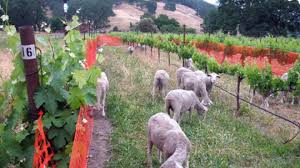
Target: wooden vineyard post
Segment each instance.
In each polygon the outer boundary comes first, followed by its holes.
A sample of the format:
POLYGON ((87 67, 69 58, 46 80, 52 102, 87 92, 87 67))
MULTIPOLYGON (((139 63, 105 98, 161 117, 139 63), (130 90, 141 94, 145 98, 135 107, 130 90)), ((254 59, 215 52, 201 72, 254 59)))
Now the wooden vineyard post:
POLYGON ((236 96, 237 108, 235 116, 236 114, 236 116, 240 116, 241 115, 240 110, 240 84, 243 79, 244 78, 240 75, 238 75, 237 88, 236 92, 236 96))
POLYGON ((160 64, 160 48, 158 48, 158 61, 160 64))
POLYGON ((169 67, 171 63, 170 62, 170 52, 168 52, 168 61, 169 67))
POLYGON ((35 39, 34 35, 34 31, 32 26, 21 26, 23 27, 19 27, 21 43, 21 47, 22 57, 24 65, 25 75, 26 80, 28 97, 29 107, 29 113, 32 120, 36 120, 38 117, 37 110, 34 101, 34 93, 39 86, 39 80, 38 67, 36 57, 35 39))
MULTIPOLYGON (((68 7, 67 0, 63 0, 64 4, 63 3, 64 17, 66 23, 67 21, 67 17, 68 7)), ((66 26, 67 26, 65 23, 64 32, 65 30, 65 35, 67 35, 68 31, 67 33, 66 26)))
MULTIPOLYGON (((185 46, 186 42, 186 25, 183 25, 183 46, 185 46)), ((185 58, 182 58, 182 65, 184 68, 185 64, 185 58)))

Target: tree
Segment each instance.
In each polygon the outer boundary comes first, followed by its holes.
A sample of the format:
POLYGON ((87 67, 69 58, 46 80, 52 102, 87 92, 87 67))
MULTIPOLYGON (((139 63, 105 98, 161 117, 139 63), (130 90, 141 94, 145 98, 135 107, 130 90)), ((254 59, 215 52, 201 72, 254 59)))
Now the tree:
POLYGON ((135 30, 142 32, 150 32, 154 33, 158 31, 158 29, 153 20, 149 18, 144 18, 146 19, 142 19, 140 22, 139 21, 135 27, 135 30))
POLYGON ((91 21, 92 24, 95 29, 104 27, 108 20, 108 16, 113 16, 114 14, 112 10, 113 1, 109 0, 71 0, 69 1, 70 11, 70 15, 75 15, 79 8, 80 12, 76 15, 79 15, 80 19, 82 22, 91 21))
POLYGON ((155 14, 157 7, 157 3, 154 1, 146 1, 145 4, 146 2, 146 6, 147 8, 149 13, 151 14, 155 14))
POLYGON ((212 10, 204 19, 204 24, 203 29, 204 27, 204 32, 209 33, 213 33, 221 29, 219 18, 219 14, 217 10, 212 10))
POLYGON ((220 4, 218 10, 212 12, 205 18, 204 23, 204 30, 207 32, 214 32, 218 30, 223 30, 224 33, 236 34, 236 29, 239 24, 239 29, 240 33, 249 36, 253 36, 257 37, 261 36, 265 36, 269 34, 276 36, 286 36, 289 34, 297 34, 297 32, 300 32, 300 3, 296 0, 246 0, 219 0, 220 4))
POLYGON ((165 3, 164 9, 166 10, 175 11, 176 9, 176 3, 170 0, 166 0, 165 3))
POLYGON ((160 15, 155 19, 154 20, 155 23, 159 29, 163 26, 172 25, 175 27, 180 27, 179 23, 174 19, 168 19, 170 18, 166 15, 160 14, 162 15, 160 15))
POLYGON ((61 20, 63 19, 58 17, 54 17, 49 20, 52 32, 54 32, 64 30, 64 25, 61 20))
MULTIPOLYGON (((41 28, 41 26, 42 22, 47 20, 46 19, 44 9, 44 5, 41 0, 25 0, 27 1, 21 0, 9 0, 8 3, 8 14, 10 18, 10 22, 18 28, 19 27, 25 25, 33 25, 36 30, 41 28)), ((4 5, 3 8, 5 7, 4 5)))

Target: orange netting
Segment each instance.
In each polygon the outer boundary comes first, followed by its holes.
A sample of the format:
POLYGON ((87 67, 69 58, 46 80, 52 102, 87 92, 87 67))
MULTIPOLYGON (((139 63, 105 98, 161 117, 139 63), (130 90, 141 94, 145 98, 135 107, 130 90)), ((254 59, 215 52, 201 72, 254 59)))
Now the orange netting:
MULTIPOLYGON (((35 150, 34 155, 33 168, 43 168, 48 167, 50 162, 54 155, 54 152, 52 151, 50 143, 47 141, 43 128, 43 124, 42 119, 43 113, 41 110, 39 113, 39 117, 37 121, 37 128, 35 132, 35 140, 34 144, 35 150)), ((52 165, 50 165, 54 168, 56 166, 52 165)))
POLYGON ((90 140, 92 133, 94 121, 92 117, 89 114, 90 110, 88 106, 81 106, 76 126, 76 129, 75 136, 73 144, 71 157, 70 162, 70 168, 86 168, 87 166, 87 159, 89 148, 90 140))
POLYGON ((96 60, 96 56, 97 50, 98 47, 107 46, 120 46, 121 44, 121 40, 119 37, 115 37, 107 35, 101 35, 96 38, 97 39, 87 41, 86 48, 86 67, 88 68, 95 64, 96 60))
MULTIPOLYGON (((86 168, 87 166, 89 147, 90 144, 93 127, 94 122, 93 118, 89 115, 91 109, 87 106, 81 106, 76 126, 76 129, 75 136, 73 144, 71 157, 70 162, 70 168, 86 168)), ((117 46, 121 45, 121 41, 120 38, 106 35, 100 35, 102 36, 98 36, 95 40, 91 40, 87 41, 86 46, 86 60, 85 65, 87 69, 94 65, 96 62, 97 47, 108 46, 117 46)))
POLYGON ((198 48, 199 52, 204 53, 206 53, 215 58, 218 63, 221 64, 225 61, 231 64, 236 64, 247 65, 245 64, 255 65, 259 67, 260 68, 265 68, 269 63, 270 67, 271 65, 272 73, 277 76, 280 76, 289 71, 289 69, 293 67, 294 63, 299 59, 298 53, 292 53, 292 52, 285 54, 283 54, 284 58, 276 57, 271 58, 271 57, 264 53, 258 53, 258 55, 254 56, 252 51, 248 53, 235 53, 228 55, 226 55, 224 50, 220 49, 221 50, 208 49, 204 48, 200 47, 202 48, 198 48))

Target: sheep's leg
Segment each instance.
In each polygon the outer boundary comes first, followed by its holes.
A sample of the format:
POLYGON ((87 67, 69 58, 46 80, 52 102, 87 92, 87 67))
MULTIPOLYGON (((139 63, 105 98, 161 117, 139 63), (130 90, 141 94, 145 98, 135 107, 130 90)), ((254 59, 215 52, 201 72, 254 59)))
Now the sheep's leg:
POLYGON ((102 116, 105 117, 106 116, 105 111, 105 104, 106 94, 103 94, 102 105, 102 116))
POLYGON ((150 135, 149 130, 148 132, 148 137, 147 152, 147 166, 148 168, 152 168, 152 151, 153 143, 152 143, 150 139, 149 141, 150 135))
POLYGON ((295 97, 296 96, 292 95, 292 100, 291 104, 294 105, 295 103, 295 97))
POLYGON ((183 164, 183 167, 185 168, 189 168, 189 156, 188 154, 187 158, 183 164))
POLYGON ((162 154, 160 150, 158 149, 157 148, 158 152, 158 156, 160 165, 163 161, 162 158, 162 154))
POLYGON ((173 119, 180 125, 180 109, 179 111, 177 107, 174 111, 174 115, 173 119))
POLYGON ((268 98, 270 97, 264 97, 263 106, 264 108, 268 108, 269 107, 268 98))
POLYGON ((169 100, 165 100, 165 110, 168 114, 171 118, 171 103, 170 105, 169 100))
POLYGON ((192 109, 189 109, 189 120, 191 123, 191 119, 192 109))

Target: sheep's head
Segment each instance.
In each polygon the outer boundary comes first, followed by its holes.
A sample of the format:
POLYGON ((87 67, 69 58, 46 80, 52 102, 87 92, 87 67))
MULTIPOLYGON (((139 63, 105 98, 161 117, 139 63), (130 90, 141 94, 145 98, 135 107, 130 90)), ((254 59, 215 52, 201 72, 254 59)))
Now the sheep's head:
POLYGON ((212 83, 212 84, 216 83, 217 79, 220 78, 220 75, 216 74, 217 73, 212 73, 207 75, 210 79, 212 83))
POLYGON ((203 100, 201 103, 197 103, 195 106, 196 111, 197 109, 198 114, 201 114, 208 111, 208 107, 205 105, 204 106, 203 100))
POLYGON ((201 104, 205 106, 209 106, 214 104, 213 103, 210 99, 205 99, 201 101, 201 104))

